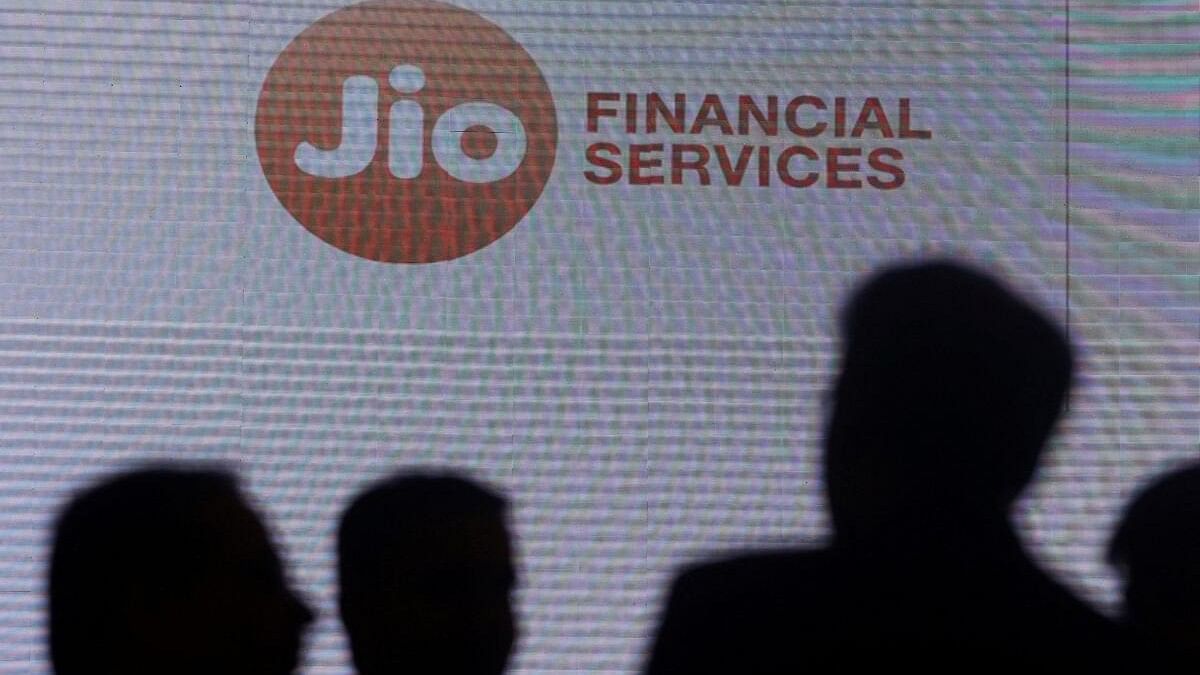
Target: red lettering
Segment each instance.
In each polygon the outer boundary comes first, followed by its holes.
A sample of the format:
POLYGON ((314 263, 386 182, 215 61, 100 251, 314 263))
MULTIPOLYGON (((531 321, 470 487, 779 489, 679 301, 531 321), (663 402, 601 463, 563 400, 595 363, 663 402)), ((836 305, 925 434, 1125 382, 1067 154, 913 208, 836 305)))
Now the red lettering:
POLYGON ((659 94, 652 93, 647 95, 646 103, 645 126, 646 133, 653 133, 657 131, 657 122, 660 115, 673 133, 683 133, 685 127, 686 95, 681 93, 674 94, 674 111, 668 110, 665 103, 659 94))
POLYGON ((727 147, 723 145, 717 145, 715 148, 720 168, 724 176, 727 186, 740 186, 742 182, 754 151, 755 146, 743 145, 738 154, 736 165, 731 162, 727 147))
POLYGON ((656 185, 665 183, 664 175, 645 174, 642 170, 662 167, 662 158, 645 157, 644 155, 663 152, 664 144, 657 144, 630 144, 629 169, 629 183, 633 185, 656 185))
POLYGON ((879 99, 875 97, 870 97, 866 99, 851 133, 851 137, 860 138, 865 130, 870 129, 879 131, 884 138, 893 138, 892 130, 884 109, 879 99))
POLYGON ((587 131, 593 133, 598 132, 598 122, 601 117, 617 117, 617 111, 613 109, 601 108, 600 103, 619 100, 621 96, 619 93, 611 92, 589 92, 587 96, 587 131))
POLYGON ((797 117, 797 113, 800 106, 809 105, 819 110, 826 110, 826 103, 819 97, 805 95, 794 98, 790 101, 785 111, 785 118, 788 129, 795 135, 803 137, 815 137, 824 132, 827 127, 827 122, 819 122, 810 127, 800 127, 797 117))
POLYGON ((626 93, 626 107, 625 114, 626 120, 625 129, 627 133, 637 133, 637 93, 626 93))
POLYGON ((900 132, 899 137, 903 139, 913 138, 916 139, 930 139, 933 133, 929 130, 917 130, 911 129, 911 123, 910 98, 900 98, 899 102, 900 112, 900 132))
POLYGON ((734 133, 719 96, 714 94, 710 94, 705 97, 689 132, 695 134, 701 133, 706 126, 716 125, 723 134, 730 135, 734 133))
MULTIPOLYGON (((688 170, 696 170, 699 180, 699 184, 705 186, 710 185, 710 176, 707 168, 707 164, 710 158, 710 153, 706 145, 695 144, 675 144, 672 149, 672 184, 679 185, 683 183, 683 171, 688 170), (685 160, 683 156, 684 152, 693 153, 697 156, 690 160, 685 160)), ((724 146, 716 146, 718 154, 723 150, 724 146)))
POLYGON ((606 176, 595 171, 589 170, 584 172, 585 177, 592 183, 602 185, 609 185, 619 182, 622 176, 622 166, 620 162, 601 156, 602 152, 618 157, 622 154, 619 147, 612 143, 601 142, 590 145, 586 150, 586 160, 594 166, 605 169, 609 172, 606 176))
POLYGON ((739 99, 738 130, 739 135, 748 135, 750 131, 750 117, 753 117, 764 134, 768 136, 776 136, 778 132, 778 97, 773 95, 767 96, 767 113, 763 112, 751 96, 741 95, 739 99))
POLYGON ((804 146, 789 146, 780 153, 777 162, 777 170, 781 179, 786 185, 796 188, 806 188, 816 183, 819 178, 819 172, 808 172, 802 179, 797 179, 790 173, 790 162, 793 157, 799 154, 811 160, 819 161, 820 157, 815 151, 804 146))
POLYGON ((886 181, 873 176, 868 176, 867 181, 871 186, 881 190, 890 190, 899 188, 905 183, 906 175, 902 168, 897 165, 886 162, 880 159, 884 157, 894 160, 903 160, 903 154, 898 149, 890 148, 880 148, 871 152, 868 158, 869 165, 875 170, 893 176, 892 180, 886 181))
POLYGON ((770 161, 770 146, 760 146, 758 153, 758 170, 759 186, 766 187, 770 185, 771 168, 770 161))
POLYGON ((835 97, 835 137, 840 138, 845 137, 846 125, 846 101, 845 97, 835 97))
POLYGON ((857 179, 849 179, 843 180, 838 174, 843 171, 859 171, 859 163, 842 163, 837 160, 843 157, 855 157, 861 155, 861 149, 856 147, 829 147, 826 153, 826 187, 831 188, 862 188, 862 181, 857 179))

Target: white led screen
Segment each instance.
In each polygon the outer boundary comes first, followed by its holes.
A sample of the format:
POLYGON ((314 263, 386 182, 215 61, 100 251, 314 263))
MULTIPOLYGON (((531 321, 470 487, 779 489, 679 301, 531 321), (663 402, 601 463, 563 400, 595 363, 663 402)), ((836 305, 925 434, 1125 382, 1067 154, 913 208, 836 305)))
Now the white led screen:
POLYGON ((45 673, 44 594, 47 528, 60 502, 88 480, 149 458, 215 459, 234 463, 277 534, 296 582, 321 615, 309 638, 303 673, 349 672, 334 602, 332 536, 340 507, 364 483, 403 466, 458 466, 510 495, 519 545, 521 634, 511 672, 635 673, 673 568, 694 558, 743 547, 822 542, 827 526, 819 478, 820 399, 835 363, 834 313, 855 278, 894 257, 958 254, 1005 275, 1066 325, 1082 356, 1082 375, 1060 438, 1017 517, 1027 543, 1058 577, 1105 610, 1117 592, 1101 552, 1124 498, 1156 472, 1200 453, 1200 84, 1199 23, 1187 3, 1011 0, 766 2, 485 1, 386 3, 310 43, 292 41, 344 6, 335 0, 3 1, 0 12, 0 673, 45 673), (425 229, 383 232, 398 217, 425 229))

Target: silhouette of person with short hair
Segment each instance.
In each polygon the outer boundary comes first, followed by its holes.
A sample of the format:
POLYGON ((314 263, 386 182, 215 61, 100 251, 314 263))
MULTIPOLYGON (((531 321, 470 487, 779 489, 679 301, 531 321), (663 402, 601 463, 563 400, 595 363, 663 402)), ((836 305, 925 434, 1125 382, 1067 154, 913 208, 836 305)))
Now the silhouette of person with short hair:
POLYGON ((354 500, 343 516, 338 534, 340 609, 359 675, 401 675, 411 673, 437 673, 441 675, 497 675, 504 670, 517 633, 510 597, 515 581, 504 499, 468 480, 453 475, 399 474, 372 486, 354 500))
POLYGON ((296 669, 303 628, 314 616, 287 586, 281 564, 263 525, 245 501, 232 474, 222 469, 161 467, 138 470, 103 480, 72 499, 59 517, 55 531, 49 577, 50 652, 56 675, 287 675, 296 669))
POLYGON ((690 568, 674 583, 646 671, 651 675, 893 672, 908 665, 923 673, 1016 672, 1021 668, 1095 673, 1125 657, 1119 631, 1053 581, 1029 559, 1008 520, 1012 503, 1031 480, 1044 445, 1060 413, 1072 376, 1072 352, 1062 333, 1033 308, 988 277, 952 262, 930 262, 890 268, 869 279, 853 296, 842 317, 843 351, 824 443, 824 479, 834 532, 828 548, 752 554, 690 568))
POLYGON ((1189 663, 1189 669, 1195 669, 1200 656, 1200 464, 1194 464, 1165 475, 1141 491, 1130 504, 1110 544, 1109 561, 1121 571, 1125 581, 1123 620, 1149 649, 1156 659, 1166 663, 1189 663))

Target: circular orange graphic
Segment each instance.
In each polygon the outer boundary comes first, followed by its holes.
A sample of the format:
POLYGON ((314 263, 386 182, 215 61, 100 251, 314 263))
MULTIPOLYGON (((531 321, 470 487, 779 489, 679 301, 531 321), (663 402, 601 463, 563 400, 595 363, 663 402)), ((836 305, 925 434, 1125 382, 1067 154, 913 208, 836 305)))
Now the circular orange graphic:
POLYGON ((266 179, 283 206, 310 232, 339 249, 372 260, 397 263, 426 263, 459 258, 491 244, 513 228, 535 204, 552 172, 557 144, 557 120, 551 93, 537 65, 523 47, 496 25, 472 12, 433 0, 372 0, 336 11, 306 29, 285 48, 270 69, 260 94, 256 118, 256 148, 266 179))

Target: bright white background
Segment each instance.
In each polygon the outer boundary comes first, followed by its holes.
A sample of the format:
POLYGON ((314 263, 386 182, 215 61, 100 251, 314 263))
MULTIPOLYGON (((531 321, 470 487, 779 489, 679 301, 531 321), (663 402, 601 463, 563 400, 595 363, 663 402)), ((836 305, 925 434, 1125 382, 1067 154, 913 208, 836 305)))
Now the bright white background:
POLYGON ((0 1, 0 599, 0 672, 45 673, 43 616, 47 526, 64 497, 97 475, 152 457, 233 461, 277 533, 298 585, 320 611, 304 672, 347 672, 333 598, 332 535, 339 509, 363 482, 415 464, 459 466, 511 495, 520 553, 522 633, 513 672, 630 673, 638 664, 672 568, 698 556, 748 545, 820 542, 826 533, 817 458, 821 393, 834 366, 833 314, 853 280, 883 260, 943 252, 964 255, 1006 275, 1069 325, 1085 363, 1063 437, 1018 515, 1026 541, 1061 579, 1107 609, 1117 590, 1101 559, 1104 540, 1130 490, 1158 470, 1200 453, 1200 249, 1195 72, 1173 66, 1195 32, 1164 7, 1074 9, 1070 228, 1066 218, 1065 14, 1041 2, 469 2, 521 42, 541 66, 559 109, 557 168, 533 212, 502 240, 464 259, 426 266, 382 265, 343 254, 300 228, 270 192, 254 154, 254 115, 258 90, 276 54, 301 30, 340 5, 326 0, 32 3, 0 1), (769 188, 595 186, 582 179, 586 91, 849 96, 911 97, 917 125, 934 130, 934 140, 903 144, 908 183, 896 192, 769 188))

